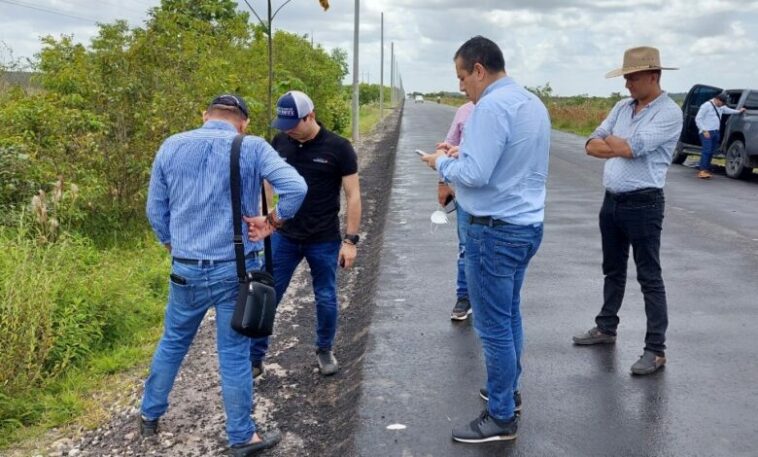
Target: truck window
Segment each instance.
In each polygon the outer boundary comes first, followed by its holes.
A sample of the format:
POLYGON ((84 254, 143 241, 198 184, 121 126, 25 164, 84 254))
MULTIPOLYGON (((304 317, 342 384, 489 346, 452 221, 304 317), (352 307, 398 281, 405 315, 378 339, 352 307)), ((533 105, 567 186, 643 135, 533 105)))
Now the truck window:
POLYGON ((690 104, 694 109, 695 114, 699 108, 701 104, 709 100, 719 93, 721 89, 717 89, 710 87, 703 86, 695 88, 692 94, 690 104))
POLYGON ((751 91, 748 95, 743 106, 747 109, 750 110, 758 110, 758 91, 751 91))

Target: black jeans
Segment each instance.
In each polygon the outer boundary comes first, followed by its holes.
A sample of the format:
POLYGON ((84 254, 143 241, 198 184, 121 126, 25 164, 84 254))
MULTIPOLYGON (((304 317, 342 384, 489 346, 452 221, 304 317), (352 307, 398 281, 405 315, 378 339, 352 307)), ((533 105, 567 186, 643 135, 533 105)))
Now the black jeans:
POLYGON ((660 265, 660 243, 665 203, 663 189, 649 188, 631 192, 615 194, 607 192, 599 215, 599 224, 602 238, 604 285, 604 303, 601 311, 596 318, 597 327, 605 333, 616 335, 616 330, 619 323, 618 313, 623 300, 626 282, 629 248, 632 247, 634 260, 637 268, 637 276, 644 298, 647 321, 647 331, 645 339, 645 349, 662 356, 665 350, 665 334, 668 324, 666 294, 660 265))

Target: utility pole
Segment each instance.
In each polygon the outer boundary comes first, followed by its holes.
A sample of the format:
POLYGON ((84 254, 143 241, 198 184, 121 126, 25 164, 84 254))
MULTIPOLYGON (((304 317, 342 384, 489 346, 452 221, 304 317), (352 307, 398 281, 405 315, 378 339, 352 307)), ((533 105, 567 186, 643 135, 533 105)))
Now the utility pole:
POLYGON ((381 13, 380 30, 380 43, 381 47, 380 54, 380 72, 379 95, 380 121, 380 123, 383 118, 384 92, 383 89, 384 63, 384 37, 383 16, 383 12, 381 13))
POLYGON ((394 89, 395 71, 394 48, 394 42, 391 42, 391 106, 394 107, 395 105, 394 89))
POLYGON ((352 106, 352 140, 355 145, 359 139, 359 16, 360 0, 355 0, 354 17, 354 48, 353 52, 354 56, 353 63, 353 83, 352 106))

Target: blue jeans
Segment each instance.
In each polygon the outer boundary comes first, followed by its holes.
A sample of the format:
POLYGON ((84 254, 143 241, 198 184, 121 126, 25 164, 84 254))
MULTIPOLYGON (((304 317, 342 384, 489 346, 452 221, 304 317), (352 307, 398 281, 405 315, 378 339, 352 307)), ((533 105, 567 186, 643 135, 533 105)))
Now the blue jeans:
MULTIPOLYGON (((317 243, 305 243, 274 233, 272 237, 273 273, 278 304, 286 291, 295 270, 304 257, 310 266, 316 305, 317 326, 316 348, 331 350, 337 329, 338 310, 336 290, 336 275, 339 251, 341 246, 340 240, 317 243)), ((269 338, 253 338, 250 350, 250 362, 255 363, 262 362, 268 349, 269 338)))
POLYGON ((458 240, 457 280, 456 289, 456 294, 458 299, 464 298, 468 298, 468 292, 465 271, 465 253, 466 235, 470 224, 469 220, 470 216, 456 201, 456 216, 458 240))
POLYGON ((710 138, 705 138, 701 132, 700 134, 700 138, 702 146, 701 151, 701 155, 699 163, 699 169, 701 170, 710 171, 712 157, 714 153, 718 148, 720 143, 720 133, 717 129, 709 132, 710 134, 710 138))
MULTIPOLYGON (((248 359, 250 339, 232 330, 231 321, 235 306, 239 286, 235 262, 228 262, 190 265, 174 261, 171 273, 185 279, 186 284, 182 285, 171 279, 165 317, 164 332, 156 350, 145 386, 141 409, 142 416, 149 420, 159 419, 168 409, 168 398, 181 364, 208 309, 212 307, 216 308, 216 322, 217 344, 224 407, 226 415, 226 431, 230 446, 247 442, 256 430, 251 414, 253 395, 251 366, 248 359)), ((261 264, 259 258, 248 258, 245 265, 249 271, 259 269, 261 264)))
POLYGON ((520 293, 529 261, 539 248, 543 233, 543 224, 529 226, 505 225, 494 227, 472 223, 467 234, 466 253, 466 275, 474 318, 474 325, 482 343, 487 372, 487 387, 489 394, 488 408, 490 415, 499 420, 510 420, 514 415, 514 391, 518 390, 521 367, 520 362, 523 344, 523 334, 520 309, 520 293))

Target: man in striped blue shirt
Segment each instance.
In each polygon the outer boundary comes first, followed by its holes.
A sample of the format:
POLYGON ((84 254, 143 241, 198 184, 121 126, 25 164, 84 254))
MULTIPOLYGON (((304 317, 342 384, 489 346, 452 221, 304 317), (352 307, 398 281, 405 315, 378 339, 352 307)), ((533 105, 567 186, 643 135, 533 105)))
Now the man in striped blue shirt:
MULTIPOLYGON (((238 289, 233 236, 230 181, 230 153, 232 140, 247 129, 248 110, 243 98, 232 95, 222 95, 214 99, 203 116, 204 123, 201 128, 173 135, 162 144, 154 161, 147 199, 147 215, 157 237, 173 257, 164 333, 154 355, 141 406, 141 430, 143 437, 157 434, 158 420, 168 409, 168 397, 180 366, 207 310, 215 307, 218 351, 228 441, 235 456, 249 456, 275 445, 281 439, 278 433, 267 434, 265 439, 258 433, 251 417, 252 397, 252 372, 249 360, 250 339, 232 330, 231 325, 238 289)), ((262 138, 249 136, 243 140, 240 155, 241 195, 242 214, 246 216, 241 231, 248 232, 247 223, 256 235, 252 240, 244 240, 247 271, 261 268, 261 240, 270 234, 280 222, 292 217, 299 209, 307 189, 304 179, 290 166, 262 138), (279 194, 279 203, 268 218, 258 216, 261 184, 263 178, 275 186, 279 194)))
POLYGON ((573 342, 578 345, 610 344, 615 343, 619 320, 618 313, 623 300, 626 282, 629 251, 631 246, 637 270, 637 278, 643 293, 647 318, 647 330, 643 355, 631 367, 632 374, 647 376, 665 365, 665 334, 668 324, 666 296, 660 261, 660 244, 665 202, 663 192, 666 176, 682 127, 682 110, 660 87, 661 70, 675 69, 661 67, 659 50, 649 47, 638 47, 626 50, 622 68, 608 73, 606 77, 624 76, 631 97, 618 102, 604 121, 590 136, 586 144, 586 154, 605 160, 603 182, 606 192, 599 216, 603 256, 604 289, 603 306, 595 320, 596 326, 574 337, 573 342))

